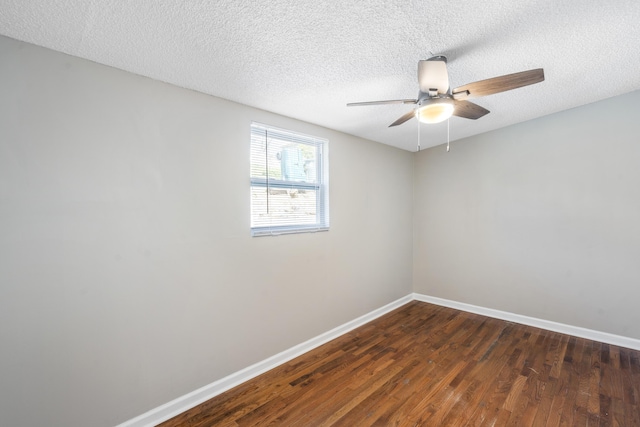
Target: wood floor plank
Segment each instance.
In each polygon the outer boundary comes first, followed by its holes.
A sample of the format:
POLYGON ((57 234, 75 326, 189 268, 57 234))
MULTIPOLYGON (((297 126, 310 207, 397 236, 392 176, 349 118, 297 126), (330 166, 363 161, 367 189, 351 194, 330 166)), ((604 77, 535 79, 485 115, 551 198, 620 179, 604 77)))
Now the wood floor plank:
POLYGON ((589 395, 587 403, 587 410, 589 414, 598 416, 600 413, 600 389, 601 373, 600 352, 598 349, 599 346, 594 344, 591 356, 591 367, 589 375, 589 395))
POLYGON ((420 302, 414 301, 163 423, 161 427, 258 426, 505 426, 640 426, 640 352, 420 302))
POLYGON ((576 343, 571 362, 566 368, 570 370, 569 375, 568 391, 561 419, 559 426, 565 426, 584 425, 587 421, 581 414, 579 409, 586 406, 587 397, 584 393, 585 388, 588 383, 588 379, 584 379, 587 372, 588 358, 590 354, 589 347, 590 341, 580 338, 576 338, 576 343))
POLYGON ((494 425, 501 411, 507 413, 502 407, 514 381, 517 377, 524 359, 524 355, 521 349, 517 348, 512 352, 507 361, 495 378, 489 385, 487 393, 476 407, 471 410, 471 415, 468 419, 466 425, 471 426, 494 425))

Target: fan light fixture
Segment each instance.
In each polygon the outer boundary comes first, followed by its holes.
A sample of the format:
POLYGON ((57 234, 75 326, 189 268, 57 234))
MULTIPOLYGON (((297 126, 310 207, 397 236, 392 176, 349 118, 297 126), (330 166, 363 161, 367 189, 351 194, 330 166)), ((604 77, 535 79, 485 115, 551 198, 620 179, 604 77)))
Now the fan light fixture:
POLYGON ((430 102, 417 109, 415 113, 417 119, 421 122, 429 124, 439 123, 451 117, 454 111, 454 105, 450 102, 442 102, 442 101, 430 102))

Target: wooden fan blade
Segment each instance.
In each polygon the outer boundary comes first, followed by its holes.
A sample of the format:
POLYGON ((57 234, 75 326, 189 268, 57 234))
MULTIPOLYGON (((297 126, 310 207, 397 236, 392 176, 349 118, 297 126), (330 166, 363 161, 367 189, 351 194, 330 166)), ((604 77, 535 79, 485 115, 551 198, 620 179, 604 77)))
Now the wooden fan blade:
POLYGON ((388 126, 391 127, 396 126, 402 124, 415 116, 415 111, 413 110, 409 112, 402 116, 390 125, 388 126))
POLYGON ((434 91, 440 94, 446 94, 449 90, 449 82, 446 64, 447 62, 446 57, 442 56, 438 56, 425 60, 421 60, 418 64, 418 79, 420 91, 424 93, 429 93, 434 91))
POLYGON ((398 100, 394 100, 374 101, 364 102, 348 103, 347 106, 360 106, 375 105, 398 104, 416 104, 418 100, 414 99, 402 99, 398 100))
POLYGON ((460 117, 474 120, 479 118, 489 113, 490 111, 478 105, 468 101, 462 100, 454 100, 454 110, 453 115, 460 117))
POLYGON ((510 90, 537 83, 544 81, 544 70, 540 68, 488 79, 464 85, 453 90, 453 97, 458 100, 475 98, 485 96, 510 90))

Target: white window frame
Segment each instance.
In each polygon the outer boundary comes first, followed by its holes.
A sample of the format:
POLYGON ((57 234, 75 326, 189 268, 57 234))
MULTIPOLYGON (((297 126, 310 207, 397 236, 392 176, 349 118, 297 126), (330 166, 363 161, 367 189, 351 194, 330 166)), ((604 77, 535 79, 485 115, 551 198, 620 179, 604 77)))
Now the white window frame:
MULTIPOLYGON (((329 231, 329 202, 328 179, 328 140, 321 138, 271 126, 256 122, 251 122, 250 157, 253 151, 252 141, 255 134, 265 132, 265 137, 280 137, 295 143, 316 146, 316 168, 317 178, 315 184, 302 181, 294 181, 264 178, 250 177, 250 189, 254 187, 269 188, 280 188, 316 191, 316 224, 302 224, 255 226, 251 226, 251 235, 255 237, 260 236, 329 231)), ((251 201, 251 217, 253 214, 253 201, 251 201)), ((267 190, 267 199, 270 194, 267 190)))

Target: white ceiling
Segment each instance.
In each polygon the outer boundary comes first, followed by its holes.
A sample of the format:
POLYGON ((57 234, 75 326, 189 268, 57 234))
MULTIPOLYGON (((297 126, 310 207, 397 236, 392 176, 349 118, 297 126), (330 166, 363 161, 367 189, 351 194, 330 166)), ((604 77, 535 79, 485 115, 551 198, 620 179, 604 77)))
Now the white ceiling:
MULTIPOLYGON (((640 0, 530 0, 526 1, 486 0, 385 1, 251 0, 206 1, 202 0, 0 0, 0 34, 181 86, 412 151, 416 150, 418 129, 416 119, 390 129, 388 125, 413 107, 409 105, 346 107, 349 102, 417 97, 417 61, 439 53, 447 56, 451 87, 500 75, 542 67, 547 80, 539 84, 474 100, 492 113, 476 121, 453 117, 450 122, 451 141, 599 100, 640 89, 640 0)), ((446 142, 446 123, 421 126, 422 148, 446 142)))

